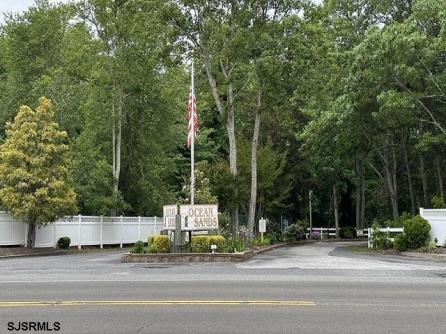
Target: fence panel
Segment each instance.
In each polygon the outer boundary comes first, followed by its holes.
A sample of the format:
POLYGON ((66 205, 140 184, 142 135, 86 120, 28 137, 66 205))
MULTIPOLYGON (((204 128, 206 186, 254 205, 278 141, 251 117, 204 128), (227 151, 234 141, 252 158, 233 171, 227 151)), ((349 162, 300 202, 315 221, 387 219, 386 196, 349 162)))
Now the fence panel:
POLYGON ((431 226, 431 235, 432 239, 438 239, 437 245, 441 246, 446 244, 446 209, 426 209, 420 208, 420 216, 427 220, 431 226))
MULTIPOLYGON (((156 234, 160 232, 163 226, 162 219, 155 217, 113 217, 91 216, 66 216, 56 222, 37 229, 36 236, 36 247, 54 247, 60 237, 69 237, 71 240, 71 245, 80 247, 86 245, 101 245, 124 244, 133 243, 139 240, 146 241, 149 235, 156 234)), ((25 245, 26 225, 16 221, 5 212, 0 212, 0 245, 25 245)))
POLYGON ((5 212, 0 212, 0 245, 4 246, 5 245, 25 245, 25 231, 26 225, 21 223, 16 222, 10 215, 5 212))

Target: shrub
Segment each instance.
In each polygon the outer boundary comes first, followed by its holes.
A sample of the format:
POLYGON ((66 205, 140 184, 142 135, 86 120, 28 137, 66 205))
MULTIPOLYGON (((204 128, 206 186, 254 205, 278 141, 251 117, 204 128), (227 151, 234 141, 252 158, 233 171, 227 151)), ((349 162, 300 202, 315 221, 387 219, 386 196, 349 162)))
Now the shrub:
POLYGON ((68 249, 70 245, 71 241, 72 240, 68 237, 62 237, 58 239, 57 243, 57 247, 60 249, 68 249))
POLYGON ((438 209, 445 208, 446 206, 445 202, 443 197, 439 196, 434 196, 431 200, 431 201, 433 208, 438 209))
POLYGON ((380 231, 379 228, 380 228, 378 224, 373 224, 372 226, 373 230, 371 239, 372 239, 373 248, 382 249, 386 250, 389 249, 393 248, 393 242, 390 240, 387 232, 380 231))
POLYGON ((132 249, 131 248, 130 253, 139 254, 143 253, 144 249, 144 242, 142 241, 137 241, 134 245, 132 249))
POLYGON ((269 245, 271 244, 271 240, 266 236, 263 238, 263 242, 262 242, 260 237, 258 237, 254 240, 253 244, 255 245, 253 246, 260 246, 269 245))
POLYGON ((283 237, 285 241, 296 241, 305 239, 306 235, 306 227, 301 224, 293 224, 288 226, 285 230, 283 234, 283 237))
POLYGON ((214 245, 213 244, 217 246, 217 248, 216 252, 223 252, 225 247, 225 243, 226 239, 223 236, 219 235, 213 235, 209 237, 210 239, 210 245, 214 245))
POLYGON ((404 225, 404 236, 407 240, 407 244, 409 249, 416 249, 425 246, 429 243, 430 239, 430 233, 431 227, 429 223, 424 219, 418 215, 414 217, 405 221, 403 225, 404 225))
POLYGON ((208 236, 192 236, 191 247, 192 252, 195 253, 209 253, 211 252, 210 245, 210 237, 208 236))
POLYGON ((407 240, 404 235, 405 234, 399 234, 401 235, 397 235, 394 240, 394 247, 397 251, 401 252, 405 251, 409 248, 408 245, 407 240))
POLYGON ((171 244, 170 239, 168 235, 154 235, 149 237, 149 252, 156 253, 169 253, 170 251, 171 244))
POLYGON ((318 232, 312 232, 309 237, 310 239, 315 240, 320 240, 321 238, 321 234, 318 232))
POLYGON ((241 239, 227 239, 225 243, 225 252, 230 253, 239 252, 243 252, 245 249, 245 244, 243 240, 241 239))
POLYGON ((352 239, 356 237, 356 230, 352 227, 343 227, 341 228, 340 229, 340 237, 343 238, 348 239, 352 239))

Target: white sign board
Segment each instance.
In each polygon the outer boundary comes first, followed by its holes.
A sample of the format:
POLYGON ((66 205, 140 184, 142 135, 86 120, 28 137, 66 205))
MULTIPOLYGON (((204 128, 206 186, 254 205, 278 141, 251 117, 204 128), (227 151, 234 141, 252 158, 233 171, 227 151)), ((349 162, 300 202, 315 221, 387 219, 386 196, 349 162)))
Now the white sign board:
POLYGON ((192 231, 197 230, 207 230, 218 229, 218 205, 181 205, 180 210, 182 230, 192 231))
POLYGON ((264 219, 260 219, 259 222, 259 232, 262 233, 262 232, 265 233, 266 231, 266 220, 264 219))
POLYGON ((166 205, 163 206, 163 210, 164 224, 163 228, 166 229, 175 229, 175 216, 178 214, 177 205, 166 205))

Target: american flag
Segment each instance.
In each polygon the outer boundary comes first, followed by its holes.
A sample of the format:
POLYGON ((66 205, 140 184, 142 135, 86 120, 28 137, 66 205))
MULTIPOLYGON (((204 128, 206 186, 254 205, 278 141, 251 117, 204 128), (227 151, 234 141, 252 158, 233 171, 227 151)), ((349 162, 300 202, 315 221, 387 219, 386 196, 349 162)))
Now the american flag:
POLYGON ((197 130, 198 126, 198 118, 197 114, 196 101, 194 93, 191 86, 189 94, 187 110, 188 114, 188 133, 187 142, 188 148, 191 146, 192 142, 193 135, 196 135, 197 130))

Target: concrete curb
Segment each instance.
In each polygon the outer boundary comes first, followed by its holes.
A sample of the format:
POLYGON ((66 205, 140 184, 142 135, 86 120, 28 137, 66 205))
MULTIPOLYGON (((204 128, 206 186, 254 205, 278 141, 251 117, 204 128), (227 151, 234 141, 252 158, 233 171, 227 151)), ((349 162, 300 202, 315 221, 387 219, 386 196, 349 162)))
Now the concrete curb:
POLYGON ((411 252, 401 252, 400 254, 405 257, 415 258, 420 259, 438 261, 446 261, 446 254, 437 254, 429 253, 411 252))
POLYGON ((286 246, 305 244, 309 242, 303 241, 302 242, 282 243, 259 249, 248 250, 240 253, 217 253, 213 254, 207 253, 169 253, 147 254, 136 254, 126 253, 121 256, 121 263, 168 263, 213 262, 243 262, 248 260, 259 254, 286 246))
POLYGON ((53 256, 64 255, 70 253, 67 251, 56 251, 52 252, 43 252, 39 253, 21 254, 2 255, 1 254, 0 259, 19 258, 31 257, 42 256, 53 256))

